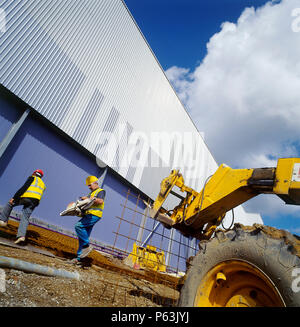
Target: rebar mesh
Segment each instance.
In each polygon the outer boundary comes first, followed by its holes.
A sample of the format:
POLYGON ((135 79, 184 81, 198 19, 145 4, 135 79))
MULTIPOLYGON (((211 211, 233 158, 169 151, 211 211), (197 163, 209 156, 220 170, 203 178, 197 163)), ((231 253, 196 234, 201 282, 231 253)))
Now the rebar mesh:
POLYGON ((128 190, 124 201, 121 205, 121 215, 114 217, 119 221, 115 224, 116 230, 112 232, 115 234, 113 245, 113 250, 121 254, 124 263, 137 272, 146 271, 148 275, 152 275, 152 285, 146 284, 142 274, 140 278, 130 279, 131 287, 134 286, 135 290, 131 289, 128 294, 128 284, 126 287, 120 280, 111 284, 109 288, 106 284, 103 292, 113 293, 111 300, 121 295, 115 295, 123 291, 123 295, 126 305, 135 306, 132 295, 139 297, 143 296, 145 300, 145 306, 159 305, 164 306, 175 306, 179 296, 178 288, 186 271, 186 261, 188 257, 196 254, 196 243, 184 236, 180 233, 168 228, 149 215, 149 210, 150 200, 145 201, 142 197, 128 190), (135 261, 134 256, 139 256, 133 253, 133 248, 134 244, 141 249, 152 250, 156 253, 163 253, 163 260, 159 261, 164 269, 160 270, 157 259, 147 258, 145 267, 138 264, 129 264, 130 260, 127 260, 131 255, 132 261, 135 261))

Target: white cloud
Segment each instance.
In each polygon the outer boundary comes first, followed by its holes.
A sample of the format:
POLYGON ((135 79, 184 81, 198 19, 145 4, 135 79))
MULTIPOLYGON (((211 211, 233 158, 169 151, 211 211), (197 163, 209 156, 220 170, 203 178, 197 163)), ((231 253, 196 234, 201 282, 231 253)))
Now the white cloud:
MULTIPOLYGON (((196 69, 192 72, 185 68, 172 67, 166 71, 167 75, 200 131, 204 131, 206 142, 219 165, 223 162, 233 167, 248 168, 271 166, 276 165, 276 157, 299 156, 300 140, 300 33, 296 33, 292 28, 298 18, 292 15, 296 8, 300 7, 300 0, 284 0, 279 3, 269 2, 259 9, 249 8, 245 9, 236 23, 226 22, 222 24, 220 32, 212 36, 207 45, 207 55, 196 69)), ((282 200, 273 199, 267 201, 278 202, 282 200)), ((263 205, 259 200, 257 205, 263 205)))
POLYGON ((276 218, 281 215, 285 215, 286 216, 291 215, 296 218, 300 218, 300 213, 299 206, 285 204, 277 195, 266 194, 262 194, 257 197, 250 200, 243 205, 246 212, 258 212, 262 214, 271 218, 276 218))
POLYGON ((183 102, 186 102, 188 98, 188 93, 189 85, 190 87, 192 81, 190 78, 189 69, 177 67, 178 66, 173 66, 166 71, 167 76, 170 81, 172 81, 172 84, 180 98, 183 102))

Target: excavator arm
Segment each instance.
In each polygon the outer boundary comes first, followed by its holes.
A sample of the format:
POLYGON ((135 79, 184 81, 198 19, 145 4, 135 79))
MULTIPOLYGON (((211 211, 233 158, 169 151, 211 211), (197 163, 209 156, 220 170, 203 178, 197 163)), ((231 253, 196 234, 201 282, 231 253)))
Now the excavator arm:
POLYGON ((185 236, 193 236, 200 240, 210 238, 218 225, 221 223, 228 211, 256 196, 263 193, 276 194, 287 204, 300 205, 300 158, 283 158, 278 160, 277 167, 269 168, 239 169, 233 169, 223 163, 214 174, 207 179, 202 190, 198 192, 184 184, 183 176, 176 170, 172 170, 171 174, 162 181, 160 187, 160 191, 150 210, 150 215, 154 218, 163 223, 167 228, 175 228, 181 231, 185 236), (163 204, 171 193, 180 199, 180 203, 174 208, 168 211, 163 208, 163 204), (181 192, 186 194, 184 196, 173 191, 174 186, 179 188, 181 192))

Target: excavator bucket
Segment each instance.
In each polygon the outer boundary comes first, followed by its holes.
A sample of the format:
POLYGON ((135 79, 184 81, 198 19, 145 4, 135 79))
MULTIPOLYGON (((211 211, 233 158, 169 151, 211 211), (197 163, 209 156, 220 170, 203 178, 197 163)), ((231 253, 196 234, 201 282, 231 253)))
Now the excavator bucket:
POLYGON ((145 247, 139 246, 134 242, 132 251, 129 255, 124 261, 124 263, 134 268, 139 269, 148 269, 161 272, 166 272, 165 256, 163 251, 159 252, 156 249, 156 247, 148 245, 145 247))

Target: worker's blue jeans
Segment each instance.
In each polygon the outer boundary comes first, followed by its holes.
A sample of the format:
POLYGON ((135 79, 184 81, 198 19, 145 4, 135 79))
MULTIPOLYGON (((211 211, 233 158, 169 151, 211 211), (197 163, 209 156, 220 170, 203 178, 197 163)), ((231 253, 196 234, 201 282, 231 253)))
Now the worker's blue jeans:
POLYGON ((19 225, 17 234, 17 238, 21 237, 25 237, 27 229, 29 223, 29 219, 35 207, 35 205, 29 200, 31 199, 24 198, 22 199, 21 199, 19 203, 12 205, 8 202, 3 208, 0 214, 0 220, 7 222, 9 219, 9 217, 14 206, 23 205, 23 207, 19 225))
POLYGON ((79 256, 81 255, 82 251, 83 248, 89 245, 89 238, 91 233, 94 226, 101 218, 98 217, 90 214, 84 216, 76 223, 75 228, 76 233, 78 237, 79 243, 79 245, 77 253, 77 259, 80 260, 79 256))

